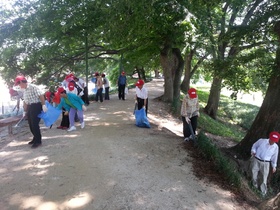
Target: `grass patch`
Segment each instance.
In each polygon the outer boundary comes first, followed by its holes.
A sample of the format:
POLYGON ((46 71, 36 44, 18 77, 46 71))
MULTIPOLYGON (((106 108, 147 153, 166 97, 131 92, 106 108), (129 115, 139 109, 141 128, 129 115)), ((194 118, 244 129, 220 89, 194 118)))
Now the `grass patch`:
POLYGON ((241 176, 236 168, 232 162, 220 152, 219 148, 218 148, 207 138, 203 132, 199 132, 201 133, 198 135, 197 144, 197 149, 206 160, 210 160, 213 162, 218 173, 223 174, 224 177, 228 182, 231 185, 238 188, 241 186, 241 176))
MULTIPOLYGON (((204 87, 203 89, 199 87, 197 91, 199 99, 201 111, 200 112, 201 115, 198 119, 198 126, 206 132, 216 135, 230 138, 236 141, 240 141, 244 136, 252 124, 259 110, 258 106, 245 103, 234 100, 226 96, 222 95, 221 94, 219 107, 217 115, 217 121, 202 112, 207 103, 209 95, 209 88, 204 87)), ((184 93, 182 93, 181 97, 184 98, 184 93)))

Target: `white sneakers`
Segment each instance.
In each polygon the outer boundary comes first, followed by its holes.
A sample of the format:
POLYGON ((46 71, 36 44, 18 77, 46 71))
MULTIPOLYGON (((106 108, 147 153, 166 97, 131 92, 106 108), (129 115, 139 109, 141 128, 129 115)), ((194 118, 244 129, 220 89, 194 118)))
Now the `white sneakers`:
MULTIPOLYGON (((76 127, 74 126, 72 126, 66 131, 70 132, 71 131, 75 131, 76 129, 76 127)), ((85 126, 85 122, 82 122, 81 124, 81 128, 82 130, 85 126)))
POLYGON ((76 127, 75 126, 71 126, 67 131, 70 131, 68 132, 76 130, 76 127))

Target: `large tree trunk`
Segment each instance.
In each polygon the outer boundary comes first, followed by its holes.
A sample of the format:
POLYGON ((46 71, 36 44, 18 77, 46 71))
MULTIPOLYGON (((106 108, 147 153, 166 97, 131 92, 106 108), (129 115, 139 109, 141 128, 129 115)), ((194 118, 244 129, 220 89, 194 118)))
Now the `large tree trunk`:
POLYGON ((163 69, 164 79, 164 95, 162 96, 162 100, 168 102, 173 103, 174 101, 174 97, 178 99, 178 95, 180 95, 180 81, 182 73, 184 63, 181 54, 180 50, 176 48, 172 48, 167 46, 162 50, 160 57, 161 64, 163 69))
POLYGON ((173 95, 173 101, 172 106, 174 113, 177 113, 181 105, 180 100, 180 89, 181 79, 184 67, 184 61, 182 57, 181 52, 178 48, 174 48, 173 51, 173 53, 176 59, 173 60, 176 60, 175 70, 175 74, 174 78, 173 87, 174 92, 173 95))
POLYGON ((187 92, 190 86, 191 72, 191 63, 193 58, 194 52, 194 50, 192 50, 186 55, 185 62, 185 67, 184 78, 181 85, 181 90, 185 92, 187 92))
POLYGON ((173 98, 173 92, 174 94, 173 87, 173 78, 174 76, 172 70, 174 65, 173 58, 174 60, 171 47, 167 46, 161 51, 160 56, 160 62, 163 69, 164 81, 164 95, 162 96, 162 100, 168 102, 172 102, 173 98))
MULTIPOLYGON (((250 151, 253 143, 262 137, 267 138, 271 131, 280 131, 280 81, 280 48, 279 45, 276 54, 276 63, 275 68, 271 77, 267 91, 261 107, 250 129, 245 136, 241 142, 233 148, 240 153, 245 158, 250 156, 250 151)), ((280 21, 275 26, 275 31, 279 38, 279 44, 280 42, 280 21)))
POLYGON ((220 96, 222 80, 223 79, 218 76, 214 76, 214 79, 213 79, 207 104, 204 110, 208 115, 214 119, 216 119, 217 115, 217 113, 219 105, 220 96))

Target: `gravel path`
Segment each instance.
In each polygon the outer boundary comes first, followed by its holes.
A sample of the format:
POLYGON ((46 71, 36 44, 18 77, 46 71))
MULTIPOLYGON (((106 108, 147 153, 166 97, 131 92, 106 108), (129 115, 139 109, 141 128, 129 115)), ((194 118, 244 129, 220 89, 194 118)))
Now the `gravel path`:
POLYGON ((7 210, 32 209, 39 210, 64 210, 68 209, 103 210, 185 210, 235 210, 244 209, 235 201, 232 193, 224 190, 206 180, 200 180, 193 175, 192 168, 192 159, 183 147, 182 132, 182 126, 180 122, 169 117, 162 104, 153 98, 160 96, 163 92, 163 80, 154 80, 146 85, 149 91, 149 112, 148 116, 152 127, 148 129, 135 127, 134 122, 133 110, 134 106, 134 89, 130 90, 126 101, 118 100, 116 95, 111 95, 111 100, 101 103, 91 102, 85 115, 86 127, 82 130, 77 123, 77 131, 71 132, 56 129, 56 125, 51 129, 42 126, 43 146, 32 150, 27 143, 32 136, 28 133, 20 132, 9 140, 0 150, 0 180, 1 184, 0 193, 0 210, 7 210))

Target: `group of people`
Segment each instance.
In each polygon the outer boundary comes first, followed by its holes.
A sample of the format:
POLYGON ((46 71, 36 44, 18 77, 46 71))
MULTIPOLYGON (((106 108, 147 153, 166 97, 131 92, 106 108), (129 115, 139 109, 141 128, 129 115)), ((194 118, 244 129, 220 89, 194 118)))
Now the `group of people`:
MULTIPOLYGON (((22 75, 16 76, 14 84, 15 86, 19 86, 22 91, 23 107, 24 110, 23 117, 27 117, 30 130, 33 135, 33 139, 27 144, 30 144, 32 148, 36 148, 42 144, 42 138, 39 125, 40 119, 38 116, 42 111, 47 113, 48 109, 46 105, 46 101, 54 105, 58 109, 62 110, 62 119, 60 125, 56 128, 61 129, 67 129, 67 131, 76 131, 75 122, 79 121, 82 130, 85 126, 84 117, 84 111, 86 111, 86 106, 89 105, 88 90, 83 80, 74 76, 71 72, 70 74, 66 75, 60 86, 55 91, 48 91, 45 93, 36 85, 28 83, 26 78, 22 75)), ((144 82, 143 80, 139 80, 136 84, 136 95, 135 100, 138 102, 138 109, 145 108, 147 114, 148 102, 148 94, 146 88, 143 88, 144 82)), ((97 87, 98 89, 96 98, 103 101, 102 93, 104 84, 105 87, 105 100, 109 100, 109 80, 106 78, 104 72, 100 77, 99 73, 95 73, 97 87)), ((125 78, 125 87, 126 85, 126 76, 125 78)), ((122 85, 122 81, 118 84, 122 85)))
POLYGON ((100 73, 96 72, 93 77, 92 82, 95 83, 96 92, 95 96, 95 100, 96 102, 100 101, 102 104, 103 100, 103 90, 105 90, 104 99, 105 100, 110 100, 109 92, 110 86, 109 80, 108 79, 105 74, 106 73, 102 73, 100 76, 100 73))
MULTIPOLYGON (((267 180, 271 165, 272 169, 272 173, 275 173, 277 164, 279 149, 278 144, 280 136, 278 132, 274 131, 269 133, 269 138, 262 138, 258 140, 253 144, 251 149, 252 165, 251 169, 253 186, 256 188, 260 187, 261 192, 264 197, 267 193, 267 180), (259 179, 258 178, 259 174, 261 174, 261 184, 258 183, 259 179)), ((181 113, 183 125, 183 133, 185 141, 193 140, 193 137, 191 129, 193 129, 194 133, 196 132, 197 124, 197 120, 199 116, 199 103, 197 94, 196 89, 190 88, 184 98, 182 104, 181 109, 181 113)))
MULTIPOLYGON (((280 134, 275 131, 270 133, 269 138, 261 138, 252 145, 251 154, 253 159, 252 164, 252 181, 254 187, 258 188, 258 176, 260 172, 262 175, 262 181, 259 188, 264 196, 267 192, 267 180, 271 164, 273 174, 276 170, 279 148, 277 144, 280 138, 280 134)), ((41 139, 42 139, 39 125, 40 119, 38 116, 42 111, 47 112, 46 99, 50 99, 51 95, 46 95, 36 86, 32 84, 28 84, 26 78, 20 75, 15 78, 15 85, 17 85, 24 90, 22 98, 24 111, 23 116, 27 115, 28 122, 30 130, 33 135, 33 139, 27 144, 32 144, 31 148, 36 148, 42 144, 41 139)), ((52 95, 53 100, 57 105, 57 109, 64 109, 63 113, 62 122, 67 121, 65 118, 69 118, 69 127, 68 131, 76 130, 75 123, 75 115, 77 114, 82 130, 85 126, 85 124, 83 116, 88 100, 86 95, 83 101, 81 96, 85 95, 85 91, 85 86, 81 85, 81 88, 84 93, 80 95, 79 91, 75 90, 76 86, 72 81, 79 82, 79 79, 70 74, 65 77, 65 87, 61 86, 57 89, 56 93, 52 95)), ((192 132, 196 133, 197 123, 199 115, 199 102, 197 92, 195 88, 190 88, 185 96, 184 96, 181 107, 181 113, 183 125, 183 133, 185 141, 194 140, 193 137, 192 132)), ((140 79, 135 84, 136 88, 135 101, 138 109, 145 109, 147 116, 148 106, 148 92, 144 85, 144 81, 140 79)), ((125 100, 124 89, 126 86, 126 79, 125 74, 123 71, 117 82, 119 90, 119 99, 125 100)), ((105 74, 100 75, 96 73, 98 91, 97 93, 102 101, 102 93, 103 85, 110 82, 104 80, 105 74)), ((109 96, 107 95, 106 99, 109 100, 109 96)))

